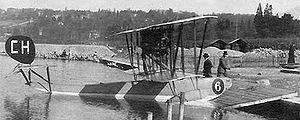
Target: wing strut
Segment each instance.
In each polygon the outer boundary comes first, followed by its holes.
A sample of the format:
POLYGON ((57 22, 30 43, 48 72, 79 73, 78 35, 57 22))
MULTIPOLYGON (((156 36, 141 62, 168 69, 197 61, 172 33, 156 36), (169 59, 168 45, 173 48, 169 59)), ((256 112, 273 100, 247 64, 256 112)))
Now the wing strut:
MULTIPOLYGON (((132 43, 133 39, 132 41, 133 37, 132 33, 130 33, 130 45, 129 43, 128 36, 126 32, 125 37, 126 35, 126 41, 128 53, 130 61, 131 67, 133 68, 133 57, 134 56, 133 51, 133 41, 132 43)), ((134 75, 134 80, 138 80, 137 79, 134 69, 133 69, 132 70, 132 71, 134 75)))
MULTIPOLYGON (((180 36, 182 36, 183 22, 179 27, 179 33, 176 45, 176 49, 174 58, 173 59, 173 64, 172 75, 171 73, 173 79, 175 73, 176 67, 176 62, 178 53, 179 45, 181 40, 179 39, 183 38, 180 36)), ((182 46, 181 47, 182 49, 182 46)))
POLYGON ((196 67, 196 73, 194 74, 198 74, 199 66, 200 68, 200 63, 202 55, 204 44, 205 36, 207 28, 207 27, 209 20, 208 18, 205 22, 205 25, 203 33, 202 40, 201 49, 199 55, 198 63, 196 67))
POLYGON ((25 84, 31 86, 31 83, 33 83, 31 79, 31 74, 32 72, 34 76, 35 75, 45 81, 48 85, 48 90, 42 83, 38 82, 37 83, 51 94, 52 93, 51 84, 52 84, 50 80, 50 72, 49 67, 51 66, 47 65, 46 66, 38 65, 29 65, 27 66, 18 66, 19 71, 21 72, 26 82, 25 84), (39 67, 45 67, 46 69, 47 79, 41 75, 37 73, 37 72, 33 70, 33 68, 37 68, 39 67), (24 71, 25 68, 28 68, 28 75, 27 77, 24 71))

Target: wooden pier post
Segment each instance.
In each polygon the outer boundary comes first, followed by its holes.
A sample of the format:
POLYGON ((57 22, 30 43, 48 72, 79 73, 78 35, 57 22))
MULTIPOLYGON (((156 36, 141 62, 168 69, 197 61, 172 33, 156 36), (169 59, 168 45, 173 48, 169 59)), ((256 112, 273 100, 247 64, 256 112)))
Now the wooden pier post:
POLYGON ((147 112, 147 120, 153 120, 153 113, 151 112, 147 112))
POLYGON ((184 92, 180 92, 180 101, 179 114, 179 120, 183 120, 184 112, 184 107, 185 97, 185 93, 184 92))
POLYGON ((167 120, 172 120, 172 108, 173 104, 171 99, 167 101, 167 109, 168 111, 167 116, 167 120))

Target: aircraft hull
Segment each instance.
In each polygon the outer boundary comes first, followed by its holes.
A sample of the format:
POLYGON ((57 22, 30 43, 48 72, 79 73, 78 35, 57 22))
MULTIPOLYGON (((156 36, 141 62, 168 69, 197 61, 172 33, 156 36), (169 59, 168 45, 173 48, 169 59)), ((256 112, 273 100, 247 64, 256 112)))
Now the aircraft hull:
MULTIPOLYGON (((76 86, 52 85, 52 94, 72 95, 81 96, 89 96, 105 98, 110 99, 121 99, 143 101, 152 101, 165 102, 171 98, 175 95, 179 95, 180 92, 184 92, 186 97, 185 97, 188 101, 192 101, 201 99, 205 99, 209 100, 217 97, 223 93, 226 89, 230 88, 232 84, 230 78, 198 78, 198 82, 192 79, 186 79, 168 82, 148 81, 144 80, 140 81, 136 81, 114 82, 110 83, 88 84, 80 86, 76 86), (219 90, 217 85, 216 87, 216 81, 220 81, 220 80, 224 83, 222 87, 221 85, 219 90), (220 93, 216 93, 214 89, 218 89, 220 93)), ((45 89, 40 88, 38 89, 47 92, 45 89)), ((178 101, 177 97, 174 101, 178 101)))

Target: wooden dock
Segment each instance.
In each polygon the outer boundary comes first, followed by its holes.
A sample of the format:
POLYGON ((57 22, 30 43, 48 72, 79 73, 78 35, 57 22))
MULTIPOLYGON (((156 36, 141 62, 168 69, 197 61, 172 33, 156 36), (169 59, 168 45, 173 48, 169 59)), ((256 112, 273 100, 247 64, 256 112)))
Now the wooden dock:
POLYGON ((231 88, 226 91, 219 97, 213 100, 214 103, 218 106, 224 107, 227 108, 236 108, 254 105, 272 101, 279 100, 286 98, 291 98, 297 96, 298 94, 297 92, 268 86, 261 85, 247 81, 243 81, 233 80, 232 83, 233 83, 231 88))
POLYGON ((280 72, 294 74, 300 74, 300 70, 298 69, 283 69, 281 70, 280 71, 280 72))
POLYGON ((292 98, 283 99, 281 100, 288 102, 298 104, 300 104, 300 97, 290 97, 292 98))

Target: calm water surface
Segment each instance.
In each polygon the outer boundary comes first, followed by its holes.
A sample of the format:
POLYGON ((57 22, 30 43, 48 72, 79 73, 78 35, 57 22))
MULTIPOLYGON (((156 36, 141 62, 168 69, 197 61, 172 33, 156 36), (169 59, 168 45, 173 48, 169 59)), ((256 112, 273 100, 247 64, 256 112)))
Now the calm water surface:
MULTIPOLYGON (((30 87, 24 85, 24 81, 20 73, 11 76, 7 78, 4 77, 9 73, 10 73, 17 63, 9 57, 1 56, 0 57, 0 119, 9 120, 21 120, 25 119, 40 120, 136 120, 143 120, 147 118, 147 112, 153 112, 154 120, 166 120, 167 115, 166 104, 162 103, 118 100, 112 100, 89 97, 81 97, 61 95, 49 95, 38 91, 30 87)), ((33 64, 46 64, 57 65, 57 67, 51 68, 51 79, 54 85, 61 85, 72 86, 83 85, 88 83, 92 83, 131 80, 132 76, 120 70, 104 66, 100 64, 89 62, 52 60, 36 59, 33 64)), ((291 104, 279 103, 269 105, 257 106, 251 108, 245 108, 238 110, 224 110, 219 108, 205 107, 205 105, 193 106, 186 106, 184 120, 253 120, 278 119, 278 120, 291 118, 296 120, 300 116, 296 109, 300 109, 300 107, 291 107, 291 104), (281 106, 278 110, 278 106, 281 106)), ((178 112, 178 105, 175 105, 173 111, 174 120, 177 120, 178 112)), ((42 70, 37 70, 38 73, 44 74, 42 70)))

